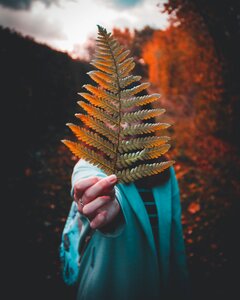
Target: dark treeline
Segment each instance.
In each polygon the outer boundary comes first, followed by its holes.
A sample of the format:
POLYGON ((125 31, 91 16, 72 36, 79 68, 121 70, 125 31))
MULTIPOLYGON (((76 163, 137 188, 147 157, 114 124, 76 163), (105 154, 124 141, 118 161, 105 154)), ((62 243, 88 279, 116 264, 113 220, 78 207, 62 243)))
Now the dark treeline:
POLYGON ((219 130, 218 135, 228 140, 239 147, 239 133, 240 127, 239 123, 240 107, 240 84, 240 60, 239 56, 240 50, 240 2, 237 0, 224 0, 220 1, 212 0, 169 0, 164 6, 164 10, 181 22, 186 27, 193 27, 196 33, 200 35, 203 28, 206 28, 214 42, 216 51, 223 67, 224 90, 224 94, 222 98, 222 108, 220 111, 218 122, 219 122, 219 130), (196 12, 200 18, 194 17, 196 12))
POLYGON ((80 90, 83 84, 89 80, 86 74, 89 68, 89 64, 71 59, 69 55, 56 51, 45 45, 37 43, 32 39, 28 37, 24 37, 13 31, 6 29, 0 27, 0 66, 1 98, 4 109, 2 112, 6 118, 8 145, 9 164, 9 168, 11 177, 21 174, 28 158, 31 158, 32 153, 37 150, 38 146, 50 141, 62 137, 56 136, 58 129, 62 132, 66 122, 71 120, 74 114, 78 109, 76 103, 80 97, 77 94, 80 90))
MULTIPOLYGON (((37 43, 31 38, 23 36, 9 29, 0 27, 0 72, 2 116, 4 123, 3 131, 6 155, 4 158, 8 182, 6 198, 3 204, 7 206, 5 216, 5 232, 6 254, 4 262, 6 269, 5 277, 11 286, 7 291, 9 300, 23 296, 24 299, 47 299, 54 298, 57 294, 58 299, 70 296, 64 295, 64 286, 62 280, 49 284, 49 273, 58 257, 58 249, 60 234, 56 234, 55 230, 62 231, 64 221, 59 221, 62 215, 66 216, 69 205, 68 199, 70 179, 66 174, 66 180, 61 182, 61 189, 65 192, 63 209, 60 203, 60 199, 56 196, 50 199, 47 193, 52 194, 51 188, 45 186, 45 192, 41 185, 43 181, 52 186, 52 178, 46 177, 55 172, 54 178, 59 179, 59 172, 49 166, 43 157, 43 153, 49 153, 58 160, 60 159, 54 149, 61 144, 60 140, 66 137, 70 133, 64 123, 73 121, 74 115, 79 109, 77 103, 80 97, 76 94, 89 79, 86 73, 89 69, 89 64, 83 61, 73 60, 69 55, 56 51, 45 45, 37 43), (53 225, 49 227, 50 211, 53 225), (48 207, 55 207, 55 201, 58 212, 48 207)), ((58 266, 52 272, 56 279, 58 266)))

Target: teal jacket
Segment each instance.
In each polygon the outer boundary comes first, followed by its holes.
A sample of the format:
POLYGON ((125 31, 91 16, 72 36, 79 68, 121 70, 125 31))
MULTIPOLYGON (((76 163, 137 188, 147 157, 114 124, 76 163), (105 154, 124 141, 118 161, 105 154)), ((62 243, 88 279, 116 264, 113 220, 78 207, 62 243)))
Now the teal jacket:
MULTIPOLYGON (((77 203, 73 202, 63 231, 60 252, 64 280, 67 284, 77 286, 77 300, 132 300, 147 299, 151 300, 160 299, 188 299, 188 276, 181 220, 181 210, 179 190, 173 167, 170 167, 170 178, 167 182, 152 189, 157 208, 159 223, 159 254, 156 249, 150 222, 142 200, 134 183, 126 184, 119 184, 115 185, 116 196, 121 208, 123 217, 108 231, 98 230, 91 231, 88 219, 77 211, 77 203)), ((103 171, 81 159, 75 166, 72 177, 72 187, 78 180, 91 176, 98 176, 103 177, 107 176, 103 171)))

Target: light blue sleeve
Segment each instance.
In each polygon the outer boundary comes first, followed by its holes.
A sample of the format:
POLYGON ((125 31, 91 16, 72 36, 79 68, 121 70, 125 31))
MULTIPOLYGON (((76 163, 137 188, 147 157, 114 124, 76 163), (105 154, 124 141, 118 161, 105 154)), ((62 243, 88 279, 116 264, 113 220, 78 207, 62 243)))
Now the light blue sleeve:
POLYGON ((181 214, 182 210, 181 209, 180 192, 178 182, 176 177, 175 172, 173 167, 170 168, 171 176, 171 181, 172 203, 172 232, 171 236, 172 242, 172 264, 174 276, 174 279, 177 284, 180 293, 184 295, 185 299, 189 299, 190 290, 189 277, 186 256, 184 240, 183 235, 183 231, 181 219, 181 214))
MULTIPOLYGON (((77 283, 78 279, 79 264, 81 256, 81 249, 83 249, 87 239, 91 231, 90 224, 87 218, 78 211, 77 204, 73 201, 71 206, 70 211, 63 230, 61 242, 60 247, 60 259, 61 261, 63 278, 66 284, 73 285, 77 283)), ((91 176, 106 177, 107 175, 100 169, 85 161, 81 159, 76 164, 73 170, 71 181, 72 181, 71 195, 73 196, 73 188, 76 182, 80 180, 91 176)), ((120 199, 121 195, 120 190, 115 186, 116 199, 120 199)), ((119 230, 114 230, 114 232, 106 233, 109 236, 117 234, 119 230)))
POLYGON ((62 273, 64 282, 69 285, 73 285, 77 282, 78 278, 79 265, 80 257, 80 250, 83 246, 86 238, 90 231, 89 221, 84 217, 80 215, 77 208, 77 204, 73 201, 72 203, 69 214, 62 234, 62 238, 60 246, 60 258, 62 269, 62 273))

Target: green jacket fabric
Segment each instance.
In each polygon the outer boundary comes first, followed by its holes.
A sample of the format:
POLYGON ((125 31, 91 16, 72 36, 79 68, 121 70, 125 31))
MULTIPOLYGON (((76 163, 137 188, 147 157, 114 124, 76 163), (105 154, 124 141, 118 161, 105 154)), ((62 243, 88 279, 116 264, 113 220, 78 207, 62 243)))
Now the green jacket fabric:
MULTIPOLYGON (((157 209, 159 224, 159 253, 157 253, 150 222, 143 202, 134 183, 126 184, 117 184, 114 189, 122 211, 122 217, 110 231, 96 230, 92 231, 87 218, 78 212, 76 203, 73 202, 70 211, 62 236, 62 241, 60 247, 60 255, 62 263, 63 277, 66 283, 77 287, 76 299, 81 300, 134 300, 147 299, 151 300, 160 299, 188 299, 188 276, 181 220, 181 210, 179 190, 173 167, 170 167, 170 178, 167 182, 152 189, 157 209)), ((91 176, 106 177, 105 173, 98 168, 81 159, 75 166, 72 177, 72 186, 81 179, 91 176)))

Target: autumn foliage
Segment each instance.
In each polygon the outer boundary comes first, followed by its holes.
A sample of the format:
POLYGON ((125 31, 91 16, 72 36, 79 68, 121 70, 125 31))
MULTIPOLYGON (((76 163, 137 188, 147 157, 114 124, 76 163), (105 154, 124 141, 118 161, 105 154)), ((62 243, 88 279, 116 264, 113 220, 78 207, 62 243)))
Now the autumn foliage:
POLYGON ((154 32, 152 39, 144 46, 143 53, 143 57, 149 68, 149 80, 153 83, 155 87, 159 88, 162 96, 172 102, 176 107, 176 109, 183 109, 187 115, 193 115, 198 129, 213 132, 217 131, 217 113, 222 95, 222 89, 221 66, 218 60, 211 40, 206 32, 201 32, 199 36, 195 37, 191 31, 181 26, 176 26, 172 25, 165 31, 158 30, 154 32))
POLYGON ((141 31, 130 32, 129 29, 121 30, 117 28, 113 29, 113 35, 130 50, 136 61, 144 71, 149 70, 144 74, 152 85, 152 89, 162 94, 162 100, 172 103, 180 113, 192 117, 198 131, 216 133, 224 126, 221 119, 226 113, 222 104, 224 91, 223 86, 223 69, 222 64, 216 52, 214 42, 207 29, 198 15, 191 11, 188 15, 189 26, 186 26, 187 20, 183 24, 175 19, 171 19, 171 25, 165 30, 152 30, 147 27, 141 31))

